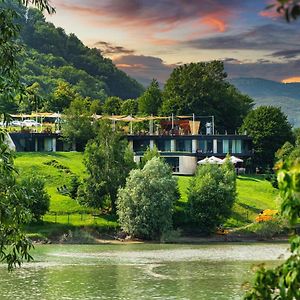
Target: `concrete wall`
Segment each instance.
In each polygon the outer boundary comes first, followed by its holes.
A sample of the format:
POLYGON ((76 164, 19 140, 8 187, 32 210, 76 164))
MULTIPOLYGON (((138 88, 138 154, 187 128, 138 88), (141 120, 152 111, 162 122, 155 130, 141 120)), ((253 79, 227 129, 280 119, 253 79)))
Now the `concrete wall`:
POLYGON ((16 147, 11 137, 8 133, 6 133, 4 139, 4 143, 8 145, 9 149, 13 151, 16 151, 16 147))
POLYGON ((197 165, 197 158, 192 156, 179 156, 179 173, 175 173, 177 174, 184 175, 193 175, 195 172, 197 165))
MULTIPOLYGON (((166 156, 169 157, 178 157, 179 159, 179 172, 175 172, 172 174, 179 175, 193 175, 195 172, 197 165, 197 158, 192 156, 187 156, 171 155, 166 156)), ((134 157, 134 161, 138 164, 141 160, 142 156, 138 155, 135 155, 134 157)))

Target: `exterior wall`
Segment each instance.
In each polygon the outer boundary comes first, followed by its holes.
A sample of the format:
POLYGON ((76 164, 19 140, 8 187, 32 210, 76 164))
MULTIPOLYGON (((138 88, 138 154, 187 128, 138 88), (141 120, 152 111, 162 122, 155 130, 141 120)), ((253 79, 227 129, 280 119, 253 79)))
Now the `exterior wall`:
POLYGON ((188 175, 193 175, 195 172, 197 165, 197 158, 193 156, 179 156, 179 172, 173 174, 188 175))
POLYGON ((8 146, 10 150, 15 151, 16 151, 16 147, 12 139, 9 134, 5 134, 4 141, 8 146))
MULTIPOLYGON (((173 174, 178 175, 193 175, 195 172, 197 165, 197 158, 194 156, 186 156, 172 155, 164 156, 162 153, 162 157, 166 159, 166 160, 171 158, 178 159, 179 161, 179 168, 173 168, 173 174)), ((134 158, 135 163, 140 163, 142 156, 140 155, 135 155, 134 158)))

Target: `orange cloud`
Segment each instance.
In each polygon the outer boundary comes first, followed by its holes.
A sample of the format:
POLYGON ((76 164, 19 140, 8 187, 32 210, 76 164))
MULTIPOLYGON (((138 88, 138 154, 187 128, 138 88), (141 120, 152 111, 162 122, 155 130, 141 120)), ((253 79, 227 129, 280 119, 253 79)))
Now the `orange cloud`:
POLYGON ((116 65, 117 67, 122 69, 122 68, 126 69, 128 68, 143 69, 147 68, 148 67, 142 64, 131 64, 119 63, 119 64, 117 63, 116 65))
POLYGON ((300 82, 300 77, 291 77, 289 78, 284 79, 280 82, 285 83, 291 83, 300 82))
POLYGON ((278 13, 274 10, 264 10, 260 12, 259 11, 259 15, 263 17, 274 19, 276 19, 280 17, 279 13, 278 13))
POLYGON ((211 27, 216 28, 219 32, 223 32, 225 31, 227 26, 225 22, 223 20, 219 19, 216 17, 205 17, 200 21, 207 25, 211 27))

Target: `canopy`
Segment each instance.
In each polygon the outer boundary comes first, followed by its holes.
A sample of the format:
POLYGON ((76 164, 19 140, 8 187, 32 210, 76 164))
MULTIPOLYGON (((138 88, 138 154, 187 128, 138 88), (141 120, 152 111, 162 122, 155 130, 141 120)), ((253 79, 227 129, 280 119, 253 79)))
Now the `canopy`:
POLYGON ((199 161, 198 160, 198 164, 222 164, 223 162, 223 160, 214 156, 212 156, 208 158, 209 157, 207 157, 199 161))
MULTIPOLYGON (((239 158, 234 156, 230 156, 229 159, 231 163, 235 164, 241 162, 243 162, 243 160, 239 158)), ((223 162, 225 162, 227 158, 226 156, 222 161, 223 162)))

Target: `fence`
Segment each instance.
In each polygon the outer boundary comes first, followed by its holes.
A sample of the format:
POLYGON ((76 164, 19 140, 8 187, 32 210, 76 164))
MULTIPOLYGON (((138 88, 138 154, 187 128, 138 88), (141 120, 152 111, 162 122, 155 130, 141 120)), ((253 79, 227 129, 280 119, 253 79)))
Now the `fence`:
POLYGON ((104 219, 104 217, 97 214, 92 213, 80 212, 76 213, 66 212, 50 212, 43 216, 43 221, 48 221, 46 222, 65 224, 82 225, 93 224, 97 225, 98 224, 108 223, 109 221, 104 219))

